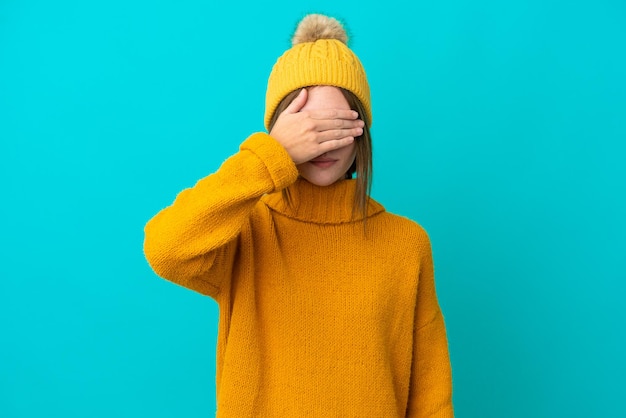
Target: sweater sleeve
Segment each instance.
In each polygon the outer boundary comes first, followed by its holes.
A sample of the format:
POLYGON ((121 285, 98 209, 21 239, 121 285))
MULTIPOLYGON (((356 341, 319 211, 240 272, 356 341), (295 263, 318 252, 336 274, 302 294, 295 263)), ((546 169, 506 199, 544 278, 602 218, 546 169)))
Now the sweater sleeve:
POLYGON ((414 336, 414 346, 410 388, 410 394, 407 417, 416 418, 450 418, 454 417, 452 402, 452 385, 451 370, 444 319, 438 303, 435 287, 432 253, 428 239, 420 267, 414 336))
POLYGON ((198 181, 195 186, 179 193, 172 205, 160 211, 145 225, 144 253, 150 265, 159 276, 203 294, 215 297, 219 292, 222 281, 230 276, 238 244, 238 237, 254 206, 262 196, 285 188, 297 179, 298 171, 290 157, 281 145, 267 134, 255 133, 241 144, 239 152, 228 158, 216 172, 198 181))

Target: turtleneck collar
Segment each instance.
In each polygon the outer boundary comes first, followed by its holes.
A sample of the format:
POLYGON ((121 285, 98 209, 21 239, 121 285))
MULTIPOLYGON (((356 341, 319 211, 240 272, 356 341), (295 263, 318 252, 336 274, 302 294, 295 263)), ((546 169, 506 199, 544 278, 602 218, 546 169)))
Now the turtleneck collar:
MULTIPOLYGON (((335 224, 359 221, 365 217, 356 209, 353 215, 354 198, 356 187, 356 180, 340 180, 329 186, 317 186, 299 177, 296 182, 287 188, 291 202, 284 201, 282 191, 263 196, 262 201, 272 209, 289 217, 303 221, 324 224, 335 224)), ((383 206, 370 198, 366 216, 370 217, 385 210, 383 206)))

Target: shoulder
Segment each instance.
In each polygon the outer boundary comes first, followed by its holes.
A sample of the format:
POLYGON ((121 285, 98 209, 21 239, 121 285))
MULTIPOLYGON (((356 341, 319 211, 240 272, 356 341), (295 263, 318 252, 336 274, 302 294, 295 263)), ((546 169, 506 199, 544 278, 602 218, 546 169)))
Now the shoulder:
POLYGON ((377 235, 384 237, 388 243, 414 249, 417 247, 430 252, 430 239, 427 231, 421 224, 407 217, 383 211, 373 218, 371 223, 377 235))
POLYGON ((381 259, 389 260, 394 269, 400 269, 414 273, 422 270, 432 263, 432 249, 429 235, 424 227, 419 223, 407 217, 384 211, 373 217, 366 227, 376 254, 381 259))

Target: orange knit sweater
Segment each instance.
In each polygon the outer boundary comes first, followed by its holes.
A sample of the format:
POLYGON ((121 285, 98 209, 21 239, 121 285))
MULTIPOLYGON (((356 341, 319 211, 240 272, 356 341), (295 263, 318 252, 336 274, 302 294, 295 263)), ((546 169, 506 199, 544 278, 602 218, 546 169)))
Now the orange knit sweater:
POLYGON ((418 224, 385 211, 375 200, 369 203, 366 233, 360 216, 351 218, 355 181, 346 179, 326 187, 318 187, 298 178, 298 171, 283 147, 267 134, 259 133, 249 137, 218 171, 199 181, 194 187, 181 192, 172 205, 162 210, 146 224, 144 252, 157 275, 216 299, 220 309, 217 355, 217 417, 452 417, 450 365, 443 317, 436 298, 431 251, 428 236, 418 224), (283 200, 281 190, 289 186, 291 206, 283 200))

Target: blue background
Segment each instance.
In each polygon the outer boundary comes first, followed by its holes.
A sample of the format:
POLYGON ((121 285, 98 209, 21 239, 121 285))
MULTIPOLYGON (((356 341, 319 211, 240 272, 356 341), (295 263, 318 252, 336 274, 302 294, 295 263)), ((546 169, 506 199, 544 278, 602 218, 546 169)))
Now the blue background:
POLYGON ((1 1, 0 6, 0 260, 0 414, 4 417, 205 417, 214 414, 217 308, 212 300, 155 277, 142 255, 143 226, 150 217, 173 200, 177 192, 217 169, 249 134, 262 129, 265 86, 273 62, 287 47, 296 22, 307 12, 322 12, 344 18, 353 35, 351 44, 367 68, 373 95, 375 156, 374 196, 390 210, 419 221, 429 232, 433 243, 439 297, 446 316, 454 375, 454 402, 458 417, 609 417, 623 414, 626 251, 626 4, 619 0, 570 1, 532 0, 518 2, 450 0, 437 2, 291 1, 249 2, 168 1, 1 1))

